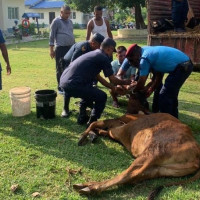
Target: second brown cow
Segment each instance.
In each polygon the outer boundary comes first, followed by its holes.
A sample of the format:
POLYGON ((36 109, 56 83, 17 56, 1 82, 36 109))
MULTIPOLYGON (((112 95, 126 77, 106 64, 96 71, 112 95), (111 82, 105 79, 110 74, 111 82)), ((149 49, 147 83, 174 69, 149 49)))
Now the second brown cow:
MULTIPOLYGON (((136 158, 133 162, 130 167, 114 178, 100 182, 93 182, 73 185, 74 187, 79 193, 88 194, 99 193, 115 185, 130 183, 137 183, 144 180, 160 177, 180 177, 194 173, 199 170, 200 164, 200 148, 195 140, 189 127, 179 121, 179 120, 168 114, 161 113, 146 115, 125 115, 117 119, 113 119, 95 122, 91 124, 87 130, 83 133, 79 142, 80 146, 91 131, 101 135, 107 136, 122 143, 132 155, 136 158)), ((196 176, 200 176, 200 172, 198 172, 196 176)))

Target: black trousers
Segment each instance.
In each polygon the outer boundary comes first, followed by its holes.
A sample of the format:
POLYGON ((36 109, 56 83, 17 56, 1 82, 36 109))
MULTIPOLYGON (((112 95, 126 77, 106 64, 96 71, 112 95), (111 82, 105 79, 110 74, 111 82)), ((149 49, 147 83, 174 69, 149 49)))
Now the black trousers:
POLYGON ((92 108, 91 115, 92 116, 98 119, 100 118, 103 111, 104 110, 107 99, 107 96, 105 92, 97 88, 92 86, 92 82, 90 85, 80 85, 76 87, 70 87, 64 88, 65 92, 65 98, 73 97, 77 98, 81 98, 80 107, 82 109, 86 109, 86 107, 88 107, 92 108))
POLYGON ((58 86, 58 90, 60 90, 59 83, 60 85, 60 78, 65 68, 64 64, 63 66, 61 60, 69 50, 72 47, 70 46, 58 46, 57 48, 56 46, 55 52, 56 68, 56 75, 58 86))
POLYGON ((176 0, 172 0, 172 19, 174 23, 174 27, 177 28, 184 28, 184 22, 185 22, 187 18, 187 14, 189 9, 187 0, 178 1, 176 0))
POLYGON ((178 97, 179 91, 182 86, 191 73, 193 69, 193 65, 191 61, 187 61, 178 65, 174 71, 170 73, 169 74, 165 80, 165 82, 162 88, 161 89, 159 97, 159 104, 160 112, 167 113, 171 114, 172 115, 177 118, 178 118, 178 97))

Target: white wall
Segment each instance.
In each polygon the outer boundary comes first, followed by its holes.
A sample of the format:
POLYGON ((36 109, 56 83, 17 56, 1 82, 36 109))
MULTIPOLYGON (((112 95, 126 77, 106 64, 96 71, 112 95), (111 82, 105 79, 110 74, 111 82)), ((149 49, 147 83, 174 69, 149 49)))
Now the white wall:
MULTIPOLYGON (((49 12, 55 12, 55 17, 59 16, 60 14, 60 8, 43 9, 29 9, 29 7, 26 7, 25 10, 25 12, 34 13, 44 13, 44 19, 40 19, 38 20, 39 24, 45 23, 45 24, 49 25, 49 12)), ((79 11, 70 10, 72 11, 70 12, 76 12, 76 19, 71 19, 74 24, 76 23, 80 24, 84 24, 83 15, 83 13, 79 11)), ((30 21, 31 23, 35 22, 31 17, 30 21)))
POLYGON ((25 10, 24 1, 25 0, 0 0, 0 22, 1 20, 0 24, 0 28, 3 30, 7 30, 8 28, 12 28, 14 25, 14 21, 15 19, 8 19, 8 7, 18 7, 19 9, 19 19, 16 20, 19 20, 19 23, 21 23, 21 17, 23 14, 25 10))

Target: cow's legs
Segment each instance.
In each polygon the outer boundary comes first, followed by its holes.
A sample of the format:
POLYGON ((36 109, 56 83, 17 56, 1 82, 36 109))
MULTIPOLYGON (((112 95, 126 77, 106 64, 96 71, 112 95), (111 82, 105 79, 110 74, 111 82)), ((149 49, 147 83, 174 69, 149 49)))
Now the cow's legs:
POLYGON ((119 175, 115 177, 112 179, 101 182, 98 182, 94 183, 94 182, 82 184, 78 184, 74 185, 74 189, 75 189, 80 193, 85 194, 98 193, 103 191, 115 185, 123 184, 128 183, 133 183, 141 181, 147 178, 148 175, 147 174, 148 170, 150 173, 149 167, 150 169, 152 165, 155 158, 150 159, 145 157, 138 157, 131 165, 128 169, 124 171, 119 175))
POLYGON ((79 140, 78 145, 82 145, 86 139, 88 135, 90 132, 91 131, 95 132, 95 130, 96 130, 98 134, 103 135, 105 136, 109 134, 109 129, 118 127, 128 123, 131 121, 137 120, 139 117, 143 117, 143 115, 133 115, 127 114, 120 117, 121 118, 105 120, 93 122, 86 130, 81 136, 79 140))
POLYGON ((97 134, 105 135, 109 134, 107 130, 113 127, 118 127, 125 124, 124 123, 124 122, 117 119, 111 119, 109 120, 97 121, 92 123, 81 136, 79 140, 78 145, 82 145, 91 131, 95 132, 95 130, 99 133, 97 134))
MULTIPOLYGON (((177 177, 184 176, 193 173, 198 170, 198 166, 194 163, 186 162, 188 163, 173 163, 166 165, 162 166, 157 166, 156 162, 160 159, 159 158, 155 156, 150 159, 150 157, 142 156, 136 159, 127 170, 124 171, 119 175, 109 180, 104 181, 100 182, 91 182, 82 184, 78 184, 74 185, 74 189, 76 189, 79 193, 84 194, 88 194, 99 193, 113 186, 118 185, 132 183, 136 183, 140 182, 144 180, 160 177, 172 176, 177 177), (181 169, 181 171, 178 170, 181 169)), ((200 173, 198 173, 197 178, 199 178, 200 177, 200 173)), ((177 185, 173 183, 168 185, 177 185)))

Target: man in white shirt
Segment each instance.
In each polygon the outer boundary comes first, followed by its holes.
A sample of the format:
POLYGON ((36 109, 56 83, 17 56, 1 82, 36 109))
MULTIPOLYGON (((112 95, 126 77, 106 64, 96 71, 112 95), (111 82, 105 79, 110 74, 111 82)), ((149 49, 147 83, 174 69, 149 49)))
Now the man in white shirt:
POLYGON ((98 33, 105 37, 105 38, 108 37, 113 38, 113 36, 111 32, 110 25, 108 20, 102 17, 103 11, 102 13, 103 8, 100 6, 95 6, 94 11, 94 18, 93 18, 88 22, 87 27, 87 33, 86 40, 89 40, 91 36, 91 32, 93 34, 98 33))

